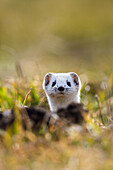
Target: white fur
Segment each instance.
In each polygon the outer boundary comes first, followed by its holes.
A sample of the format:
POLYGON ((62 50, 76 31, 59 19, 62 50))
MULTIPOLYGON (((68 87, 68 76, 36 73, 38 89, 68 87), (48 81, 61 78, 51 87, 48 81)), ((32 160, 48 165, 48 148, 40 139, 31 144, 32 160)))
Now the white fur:
POLYGON ((64 108, 72 102, 74 102, 79 103, 80 101, 80 96, 81 82, 79 76, 75 73, 70 72, 68 73, 50 73, 46 74, 43 82, 43 88, 45 91, 48 101, 50 108, 51 111, 54 112, 58 112, 56 111, 60 108, 64 108), (79 85, 77 85, 74 81, 72 76, 71 75, 71 74, 75 74, 78 78, 79 85), (47 85, 45 85, 45 79, 48 74, 50 78, 49 84, 47 85), (64 90, 62 95, 58 90, 58 86, 59 88, 60 86, 64 87, 64 90), (54 87, 52 87, 52 84, 55 80, 56 82, 56 83, 54 87), (71 83, 71 87, 70 87, 67 85, 67 81, 71 83))

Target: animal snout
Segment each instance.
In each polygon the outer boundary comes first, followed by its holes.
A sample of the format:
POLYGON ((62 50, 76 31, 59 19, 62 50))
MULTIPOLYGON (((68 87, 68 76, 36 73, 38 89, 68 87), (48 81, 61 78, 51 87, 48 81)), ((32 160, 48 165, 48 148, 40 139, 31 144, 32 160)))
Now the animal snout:
POLYGON ((64 91, 64 87, 62 86, 61 86, 57 89, 60 91, 64 91))

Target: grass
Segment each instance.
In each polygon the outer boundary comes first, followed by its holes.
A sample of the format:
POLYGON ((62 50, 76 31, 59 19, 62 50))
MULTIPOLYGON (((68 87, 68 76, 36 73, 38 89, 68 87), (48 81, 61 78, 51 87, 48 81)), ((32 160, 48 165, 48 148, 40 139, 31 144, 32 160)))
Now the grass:
POLYGON ((58 170, 98 170, 109 170, 113 169, 113 142, 112 131, 113 127, 112 123, 113 105, 113 52, 112 48, 113 40, 113 2, 110 0, 99 0, 101 1, 93 0, 82 0, 78 1, 74 0, 57 1, 47 0, 48 1, 36 0, 32 1, 28 0, 1 0, 0 5, 0 107, 1 111, 15 107, 15 112, 16 118, 14 124, 5 131, 0 129, 0 169, 4 170, 8 169, 15 170, 33 170, 37 169, 44 170, 58 170), (25 131, 22 126, 18 106, 28 105, 26 106, 37 105, 45 107, 43 108, 48 108, 46 97, 42 89, 42 81, 44 74, 51 71, 54 72, 63 72, 74 71, 79 74, 82 82, 81 97, 81 101, 84 105, 84 107, 88 108, 90 117, 86 118, 86 122, 81 126, 76 125, 51 127, 47 132, 45 126, 41 127, 40 131, 34 132, 29 128, 25 131))
MULTIPOLYGON (((22 128, 21 121, 18 109, 16 111, 16 119, 12 126, 5 131, 1 130, 0 133, 0 145, 1 149, 0 158, 2 160, 0 163, 0 168, 4 170, 5 169, 43 169, 41 170, 50 169, 65 169, 72 169, 70 170, 77 169, 83 170, 86 169, 92 170, 93 169, 100 169, 105 170, 113 168, 113 164, 112 162, 113 156, 112 129, 108 126, 113 126, 110 123, 110 119, 112 116, 112 104, 109 103, 112 102, 112 87, 111 80, 112 75, 108 77, 107 86, 107 90, 103 85, 104 91, 101 87, 97 89, 95 84, 88 82, 82 86, 81 95, 81 100, 89 110, 90 118, 87 118, 83 126, 77 125, 73 125, 65 127, 61 126, 56 128, 52 127, 47 131, 43 125, 39 132, 35 133, 29 129, 25 130, 22 128), (95 95, 99 96, 98 101, 95 96, 95 95), (106 109, 109 105, 109 111, 106 109), (100 116, 100 110, 102 115, 101 114, 102 118, 100 116), (104 122, 103 126, 102 117, 104 122)), ((29 106, 32 105, 43 105, 46 109, 47 105, 47 102, 44 94, 41 88, 41 82, 35 79, 29 82, 27 80, 18 78, 20 79, 13 80, 13 81, 9 79, 8 82, 1 82, 2 84, 0 88, 0 105, 1 111, 13 107, 13 105, 18 106, 25 104, 29 106)), ((102 82, 95 82, 101 85, 102 82)))

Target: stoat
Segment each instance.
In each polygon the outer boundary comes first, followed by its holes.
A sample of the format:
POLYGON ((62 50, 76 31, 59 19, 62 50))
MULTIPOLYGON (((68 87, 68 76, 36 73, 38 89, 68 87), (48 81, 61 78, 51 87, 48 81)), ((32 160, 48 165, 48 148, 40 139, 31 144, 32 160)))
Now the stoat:
POLYGON ((72 72, 68 72, 70 73, 47 73, 44 78, 43 83, 43 88, 46 94, 48 101, 50 109, 53 112, 57 112, 57 110, 61 108, 65 108, 67 106, 71 103, 73 103, 71 102, 80 103, 80 96, 81 82, 79 77, 76 73, 72 72))

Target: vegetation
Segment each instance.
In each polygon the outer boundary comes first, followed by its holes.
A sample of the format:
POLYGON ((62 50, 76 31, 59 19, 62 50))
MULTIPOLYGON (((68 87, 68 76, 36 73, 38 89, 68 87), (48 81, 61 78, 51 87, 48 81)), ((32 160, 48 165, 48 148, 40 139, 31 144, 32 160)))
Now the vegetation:
MULTIPOLYGON (((0 156, 2 160, 0 164, 0 169, 39 169, 81 169, 113 169, 112 157, 113 159, 112 124, 112 104, 113 100, 111 96, 112 94, 111 78, 113 78, 111 74, 111 77, 107 81, 103 81, 97 84, 92 84, 89 82, 82 86, 81 95, 81 100, 86 106, 89 110, 89 115, 91 116, 86 117, 85 122, 81 125, 74 124, 66 125, 62 125, 51 126, 47 131, 43 125, 37 132, 34 132, 28 128, 29 129, 24 130, 21 122, 21 118, 17 108, 15 111, 16 118, 13 124, 5 130, 0 130, 0 142, 1 152, 0 156)), ((29 106, 32 105, 41 105, 46 108, 47 104, 44 93, 39 89, 42 82, 35 80, 28 82, 24 79, 10 80, 10 78, 8 82, 4 82, 0 89, 0 106, 2 111, 14 106, 22 106, 23 103, 29 106), (28 90, 32 87, 30 91, 28 90), (27 95, 25 100, 26 93, 27 95)))
POLYGON ((7 169, 16 170, 33 170, 37 169, 44 170, 98 170, 109 170, 113 169, 113 111, 113 52, 112 48, 113 42, 113 2, 104 0, 96 1, 98 0, 61 0, 54 1, 50 0, 37 0, 32 1, 28 0, 1 0, 0 5, 0 105, 1 113, 7 109, 15 108, 15 120, 13 124, 9 126, 6 130, 0 129, 0 169, 3 170, 7 169), (45 73, 50 71, 55 72, 64 72, 73 71, 79 74, 82 82, 81 97, 81 101, 89 111, 89 113, 82 125, 72 123, 64 125, 63 122, 51 127, 47 129, 43 124, 40 129, 34 132, 28 126, 25 130, 22 125, 19 109, 20 106, 31 106, 38 105, 48 109, 47 101, 44 93, 42 89, 42 80, 45 73))

